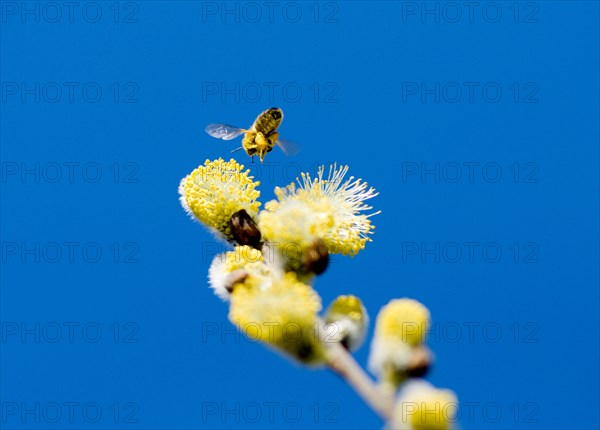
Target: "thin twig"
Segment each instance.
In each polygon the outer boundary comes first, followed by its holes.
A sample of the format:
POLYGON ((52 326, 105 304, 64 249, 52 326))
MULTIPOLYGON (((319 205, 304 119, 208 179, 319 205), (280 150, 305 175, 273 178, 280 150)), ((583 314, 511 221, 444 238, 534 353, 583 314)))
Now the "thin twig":
POLYGON ((393 405, 391 399, 381 390, 377 386, 374 382, 341 344, 337 342, 325 342, 328 353, 328 367, 343 378, 384 421, 387 422, 391 421, 393 405))

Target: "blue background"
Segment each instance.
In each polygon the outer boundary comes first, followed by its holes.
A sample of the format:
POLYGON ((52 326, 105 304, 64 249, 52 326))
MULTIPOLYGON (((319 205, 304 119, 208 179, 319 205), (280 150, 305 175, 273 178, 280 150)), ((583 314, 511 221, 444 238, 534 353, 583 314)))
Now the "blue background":
MULTIPOLYGON (((588 429, 599 427, 598 236, 598 143, 599 9, 595 1, 483 2, 472 13, 462 3, 408 2, 281 2, 270 19, 267 7, 237 3, 238 14, 222 15, 222 2, 158 1, 80 3, 71 20, 67 6, 59 2, 62 17, 44 3, 1 2, 2 286, 0 303, 2 326, 0 389, 3 428, 110 428, 141 429, 254 428, 382 428, 381 421, 340 379, 326 371, 308 371, 235 334, 227 321, 227 308, 208 290, 206 276, 212 256, 219 250, 203 227, 187 219, 178 202, 178 181, 207 158, 227 157, 237 143, 214 141, 202 131, 209 121, 248 126, 258 112, 275 104, 285 110, 282 136, 301 144, 303 150, 293 159, 273 150, 263 166, 249 166, 260 179, 263 203, 273 197, 273 186, 289 183, 299 171, 335 161, 350 165, 351 174, 365 179, 381 193, 372 203, 377 210, 375 239, 355 259, 338 257, 315 284, 325 305, 342 292, 360 295, 374 320, 377 310, 394 297, 414 297, 429 306, 436 329, 428 341, 437 358, 428 379, 438 386, 454 389, 462 403, 461 428, 588 429), (420 173, 439 164, 439 176, 420 173), (464 242, 478 242, 471 258, 464 242), (77 82, 72 100, 65 82, 77 82), (78 163, 70 179, 65 163, 78 163), (464 163, 477 163, 472 179, 464 163), (73 419, 69 418, 67 403, 75 402, 73 419), (72 257, 65 242, 76 242, 72 257), (40 13, 22 15, 24 6, 40 13), (271 419, 266 405, 276 403, 271 419), (421 13, 438 8, 439 16, 421 13), (463 175, 454 181, 458 164, 463 175)), ((368 343, 355 355, 361 364, 367 363, 368 343)), ((251 165, 239 151, 234 158, 251 165)))

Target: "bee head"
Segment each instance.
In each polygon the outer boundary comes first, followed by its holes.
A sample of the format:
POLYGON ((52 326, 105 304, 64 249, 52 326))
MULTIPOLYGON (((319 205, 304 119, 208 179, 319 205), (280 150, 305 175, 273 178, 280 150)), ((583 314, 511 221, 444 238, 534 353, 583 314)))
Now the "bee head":
POLYGON ((278 120, 282 118, 283 117, 283 113, 281 109, 277 107, 273 107, 268 110, 268 111, 272 118, 276 120, 278 120))
POLYGON ((263 135, 263 134, 264 133, 258 132, 256 136, 254 142, 258 153, 267 151, 265 150, 269 147, 270 143, 268 138, 263 135))

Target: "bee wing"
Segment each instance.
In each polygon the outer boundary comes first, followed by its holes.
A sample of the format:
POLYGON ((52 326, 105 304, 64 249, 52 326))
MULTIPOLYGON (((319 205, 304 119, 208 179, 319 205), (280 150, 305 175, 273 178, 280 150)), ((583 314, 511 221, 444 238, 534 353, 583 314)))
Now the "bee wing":
POLYGON ((293 142, 288 141, 288 140, 279 139, 276 141, 276 145, 278 145, 286 155, 290 156, 292 155, 296 155, 300 150, 299 146, 293 142))
POLYGON ((223 124, 209 124, 204 130, 211 136, 220 139, 227 140, 231 140, 237 137, 246 131, 246 130, 229 125, 223 124))

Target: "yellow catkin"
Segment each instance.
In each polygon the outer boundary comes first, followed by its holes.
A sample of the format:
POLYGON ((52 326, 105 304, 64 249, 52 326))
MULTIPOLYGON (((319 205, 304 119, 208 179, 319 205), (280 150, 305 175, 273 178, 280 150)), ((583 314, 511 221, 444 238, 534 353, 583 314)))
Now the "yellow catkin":
POLYGON ((430 314, 427 308, 418 301, 411 299, 404 298, 393 300, 381 309, 377 318, 375 336, 379 338, 390 338, 398 340, 412 346, 416 346, 422 343, 425 339, 429 324, 430 318, 430 314))
POLYGON ((250 170, 243 170, 244 166, 238 163, 233 159, 227 162, 220 158, 213 161, 208 160, 180 181, 179 191, 181 204, 189 214, 212 230, 216 231, 229 240, 233 239, 229 225, 232 214, 244 208, 251 217, 256 217, 260 204, 257 200, 260 194, 257 189, 259 182, 253 181, 253 177, 249 176, 250 170))
POLYGON ((231 295, 231 304, 228 318, 245 334, 249 337, 266 343, 282 351, 304 363, 313 364, 321 363, 324 359, 324 348, 316 332, 318 318, 317 314, 321 309, 321 302, 319 297, 311 287, 299 281, 294 273, 287 273, 266 289, 258 288, 254 285, 242 284, 237 286, 231 295))
POLYGON ((344 179, 348 170, 347 166, 338 167, 334 164, 330 169, 328 176, 324 177, 325 168, 321 166, 315 179, 305 172, 298 181, 298 186, 293 183, 284 188, 276 188, 277 201, 269 202, 260 216, 260 226, 268 240, 300 247, 308 246, 316 239, 322 239, 330 254, 355 255, 371 240, 369 236, 375 231, 369 218, 376 213, 366 215, 362 212, 373 209, 363 202, 377 195, 373 188, 368 188, 367 184, 352 177, 344 179), (287 226, 283 230, 280 226, 287 226))

